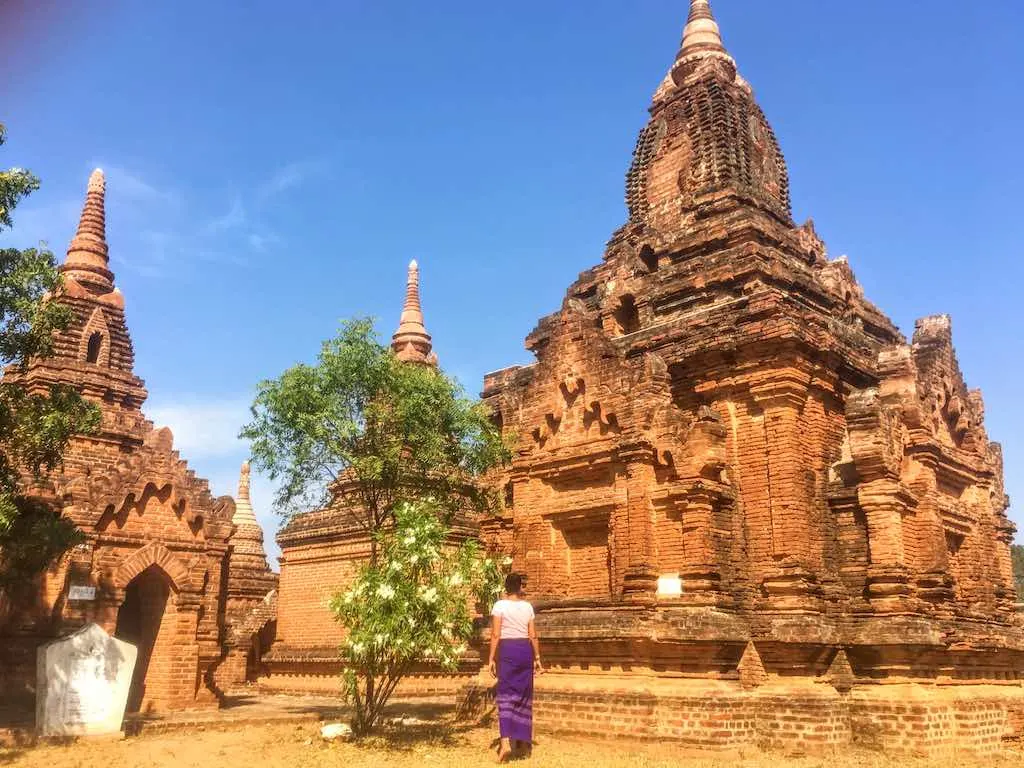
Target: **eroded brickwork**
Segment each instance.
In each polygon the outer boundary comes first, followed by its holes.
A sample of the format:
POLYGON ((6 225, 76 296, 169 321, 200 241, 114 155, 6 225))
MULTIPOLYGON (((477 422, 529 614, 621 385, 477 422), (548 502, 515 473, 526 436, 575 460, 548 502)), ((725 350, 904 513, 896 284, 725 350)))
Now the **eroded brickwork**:
POLYGON ((1024 635, 1012 586, 1009 546, 1015 529, 1007 517, 999 447, 987 439, 981 393, 967 389, 953 350, 949 317, 921 319, 909 344, 890 320, 866 299, 845 259, 830 260, 811 222, 796 227, 791 218, 786 167, 775 136, 721 40, 707 1, 694 0, 679 56, 656 93, 627 178, 628 223, 611 237, 603 261, 572 284, 560 311, 542 320, 525 342, 538 360, 486 376, 484 395, 516 447, 512 466, 495 481, 505 489, 506 514, 481 523, 489 547, 513 554, 514 568, 526 574, 551 675, 538 705, 542 720, 577 730, 631 729, 697 743, 851 741, 857 713, 880 719, 879 740, 891 746, 998 743, 1024 693, 1024 635), (722 686, 689 700, 676 697, 668 676, 722 686), (909 680, 928 684, 911 692, 924 700, 922 713, 894 710, 909 680), (989 704, 958 704, 966 682, 986 687, 989 704), (680 578, 682 595, 658 595, 659 576, 680 578), (607 718, 586 716, 585 688, 607 718), (814 703, 820 695, 835 701, 835 717, 814 703), (610 701, 604 694, 624 684, 628 692, 610 701), (786 694, 785 681, 812 686, 786 694), (822 682, 832 693, 807 694, 822 682), (658 693, 639 694, 655 679, 658 693))

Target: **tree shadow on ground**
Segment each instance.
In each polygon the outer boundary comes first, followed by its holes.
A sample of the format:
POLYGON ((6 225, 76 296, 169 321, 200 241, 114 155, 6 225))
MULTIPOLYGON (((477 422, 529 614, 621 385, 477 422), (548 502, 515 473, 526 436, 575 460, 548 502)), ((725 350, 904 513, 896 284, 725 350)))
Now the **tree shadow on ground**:
POLYGON ((373 733, 355 741, 357 745, 373 749, 384 749, 403 752, 418 751, 425 747, 447 748, 461 746, 467 742, 467 734, 477 728, 476 723, 461 721, 455 717, 455 707, 451 704, 436 702, 421 702, 399 701, 386 706, 380 724, 373 733))
POLYGON ((72 736, 61 736, 39 737, 32 730, 11 730, 0 734, 0 765, 10 764, 14 763, 27 752, 36 747, 42 745, 66 746, 76 742, 79 738, 72 736))
MULTIPOLYGON (((338 717, 345 713, 346 709, 339 700, 321 700, 311 701, 296 699, 291 702, 274 708, 278 711, 293 714, 302 714, 319 715, 325 717, 338 717)), ((252 695, 233 695, 224 697, 219 712, 227 714, 244 714, 246 709, 253 709, 266 706, 268 700, 266 696, 252 695)), ((289 697, 282 697, 281 702, 286 701, 289 697)))
POLYGON ((37 744, 37 740, 34 730, 31 726, 21 723, 14 725, 7 723, 0 723, 0 765, 11 763, 15 762, 21 754, 37 744))

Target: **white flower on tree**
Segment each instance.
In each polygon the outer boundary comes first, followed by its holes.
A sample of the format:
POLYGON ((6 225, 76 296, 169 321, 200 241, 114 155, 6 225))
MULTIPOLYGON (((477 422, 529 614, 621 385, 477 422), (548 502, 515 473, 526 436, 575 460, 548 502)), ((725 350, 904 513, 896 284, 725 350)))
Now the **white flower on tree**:
POLYGON ((416 663, 427 661, 451 672, 457 669, 473 631, 474 605, 486 612, 504 577, 498 564, 484 558, 477 543, 469 540, 458 547, 444 548, 450 533, 437 509, 423 503, 403 503, 395 510, 395 527, 379 538, 379 555, 375 564, 362 567, 351 589, 332 600, 332 609, 349 634, 345 687, 357 711, 355 724, 374 722, 402 676, 416 663))

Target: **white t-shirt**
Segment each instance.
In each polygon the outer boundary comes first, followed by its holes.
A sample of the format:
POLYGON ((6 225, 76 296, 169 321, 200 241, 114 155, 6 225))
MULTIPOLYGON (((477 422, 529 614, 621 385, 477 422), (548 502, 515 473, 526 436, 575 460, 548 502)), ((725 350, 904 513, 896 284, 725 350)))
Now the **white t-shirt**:
POLYGON ((509 600, 503 599, 496 602, 492 610, 492 616, 501 616, 500 639, 521 639, 529 637, 528 629, 530 621, 534 619, 534 610, 531 604, 524 600, 509 600))

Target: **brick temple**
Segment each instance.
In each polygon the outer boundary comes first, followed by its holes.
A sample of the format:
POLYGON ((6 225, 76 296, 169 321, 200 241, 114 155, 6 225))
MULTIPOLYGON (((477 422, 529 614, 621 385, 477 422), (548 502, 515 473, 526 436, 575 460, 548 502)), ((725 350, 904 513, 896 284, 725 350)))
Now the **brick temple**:
POLYGON ((2 373, 6 382, 16 382, 33 392, 47 392, 53 384, 71 385, 102 409, 102 424, 96 435, 73 438, 61 469, 37 495, 58 507, 83 532, 85 540, 0 610, 0 678, 7 703, 34 697, 37 646, 92 622, 140 648, 128 709, 146 711, 216 706, 223 689, 242 685, 255 674, 260 635, 271 621, 276 575, 269 570, 262 544, 262 535, 248 500, 248 474, 244 468, 238 504, 230 497, 213 498, 206 481, 196 477, 174 449, 170 429, 157 429, 141 412, 148 391, 133 371, 134 353, 125 318, 125 301, 110 270, 105 230, 105 180, 98 169, 90 178, 79 225, 60 270, 65 284, 59 300, 74 310, 70 327, 56 336, 54 356, 31 362, 26 371, 13 366, 2 373))
POLYGON ((501 478, 507 510, 482 524, 490 548, 511 554, 539 610, 538 629, 550 674, 538 680, 538 716, 544 730, 645 735, 703 745, 830 746, 861 739, 888 747, 994 749, 1003 735, 1024 729, 1024 618, 1015 604, 1009 547, 1015 528, 1007 518, 1000 447, 986 436, 982 393, 967 388, 955 355, 948 316, 920 319, 910 341, 866 298, 845 258, 831 260, 811 221, 799 226, 792 220, 787 167, 773 130, 725 46, 708 2, 693 0, 678 56, 655 94, 626 179, 627 224, 612 235, 600 264, 578 276, 558 312, 542 319, 525 341, 537 362, 487 375, 483 395, 515 444, 514 461, 501 478))
MULTIPOLYGON (((274 644, 262 660, 260 690, 278 693, 338 692, 342 663, 339 652, 345 632, 326 605, 330 598, 350 585, 360 567, 369 559, 370 538, 352 513, 352 506, 360 503, 355 481, 344 474, 331 490, 330 501, 324 508, 295 516, 278 533, 276 539, 280 549, 280 595, 274 644)), ((408 267, 405 297, 397 329, 392 336, 391 348, 397 358, 408 364, 437 366, 438 362, 424 319, 419 290, 419 267, 415 260, 408 267)), ((415 670, 400 685, 399 694, 446 694, 454 697, 459 687, 470 682, 479 665, 478 657, 467 658, 460 673, 444 674, 427 664, 415 670)), ((462 515, 453 523, 453 541, 479 536, 479 526, 462 515)))
MULTIPOLYGON (((1009 545, 1013 539, 999 446, 987 438, 981 392, 968 389, 957 363, 948 316, 922 318, 909 341, 865 296, 845 258, 830 259, 812 223, 792 220, 787 166, 772 128, 725 46, 707 0, 692 0, 680 51, 655 94, 626 179, 627 224, 612 235, 600 264, 578 276, 557 313, 542 319, 526 340, 537 361, 487 375, 483 395, 514 447, 513 461, 491 478, 506 503, 500 515, 459 523, 455 537, 477 536, 526 576, 549 675, 537 679, 538 731, 640 736, 718 748, 750 744, 806 750, 858 743, 898 750, 996 750, 1003 736, 1024 734, 1024 615, 1013 590, 1009 545)), ((325 604, 368 558, 369 540, 351 517, 352 482, 342 478, 325 508, 297 516, 278 532, 282 574, 271 573, 250 496, 248 464, 242 467, 237 497, 214 497, 173 448, 173 435, 145 420, 145 385, 135 374, 123 299, 109 268, 102 173, 91 176, 80 224, 61 268, 74 321, 57 339, 55 356, 2 374, 34 392, 70 383, 103 410, 101 431, 73 441, 62 470, 39 493, 79 526, 86 540, 0 609, 0 679, 8 700, 33 697, 36 646, 92 621, 141 648, 130 706, 142 711, 216 706, 224 692, 255 682, 268 692, 340 692, 342 630, 325 604)), ((437 365, 420 302, 418 267, 412 262, 392 350, 409 365, 437 365)), ((492 684, 472 652, 455 676, 420 668, 404 683, 404 693, 480 692, 492 684)))

